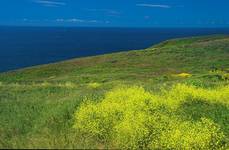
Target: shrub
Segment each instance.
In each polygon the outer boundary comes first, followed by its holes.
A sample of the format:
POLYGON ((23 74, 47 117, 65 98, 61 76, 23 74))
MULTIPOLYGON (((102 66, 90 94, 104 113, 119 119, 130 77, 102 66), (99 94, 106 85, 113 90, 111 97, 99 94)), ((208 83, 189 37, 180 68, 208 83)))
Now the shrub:
POLYGON ((69 88, 73 88, 77 86, 73 83, 69 81, 67 82, 65 82, 64 87, 69 88))
POLYGON ((215 71, 210 71, 208 76, 211 77, 215 77, 219 80, 224 80, 225 81, 229 80, 229 74, 227 70, 223 71, 225 70, 213 70, 215 71))
POLYGON ((220 87, 213 89, 208 89, 198 88, 194 86, 188 86, 184 84, 178 84, 174 86, 173 87, 170 91, 165 91, 164 94, 164 98, 167 101, 163 102, 167 105, 174 106, 178 106, 185 101, 191 101, 200 100, 210 102, 218 102, 226 105, 228 104, 229 94, 229 86, 220 87))
POLYGON ((139 87, 133 87, 129 88, 125 87, 117 88, 106 94, 104 99, 99 102, 100 103, 86 102, 76 111, 74 128, 78 130, 86 139, 96 139, 99 143, 111 148, 140 149, 214 149, 221 148, 226 145, 223 142, 225 137, 219 125, 215 123, 209 118, 203 118, 195 121, 190 118, 190 120, 185 120, 176 113, 183 101, 188 101, 190 96, 196 98, 203 98, 206 100, 213 101, 213 100, 221 102, 219 99, 229 97, 224 92, 228 91, 229 87, 225 87, 219 90, 212 90, 198 89, 194 87, 178 84, 170 91, 166 92, 161 97, 150 93, 139 87))
POLYGON ((177 74, 174 76, 185 78, 191 77, 192 75, 188 73, 179 73, 181 74, 177 74))
POLYGON ((164 130, 160 136, 159 142, 155 143, 153 143, 151 148, 156 149, 164 148, 169 149, 217 149, 222 148, 222 140, 224 136, 217 124, 214 123, 210 120, 205 118, 201 118, 201 120, 197 122, 193 123, 189 121, 183 122, 172 120, 168 123, 171 123, 168 125, 167 130, 164 130), (161 143, 158 145, 157 143, 161 143))
POLYGON ((39 85, 43 87, 47 87, 51 86, 51 83, 47 82, 44 82, 39 85))
POLYGON ((93 83, 89 83, 88 86, 89 88, 96 89, 100 87, 102 85, 100 84, 95 82, 93 83))

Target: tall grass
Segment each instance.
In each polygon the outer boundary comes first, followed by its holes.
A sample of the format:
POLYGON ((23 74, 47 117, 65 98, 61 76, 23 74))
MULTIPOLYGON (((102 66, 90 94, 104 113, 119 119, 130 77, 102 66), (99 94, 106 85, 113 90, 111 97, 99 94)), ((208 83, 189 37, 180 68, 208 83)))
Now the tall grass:
POLYGON ((182 84, 176 84, 171 90, 163 91, 161 95, 152 94, 146 91, 141 87, 125 87, 117 88, 107 93, 101 101, 96 103, 92 101, 83 103, 79 109, 75 113, 75 119, 74 128, 81 134, 85 141, 94 140, 105 148, 156 149, 216 149, 227 148, 229 135, 228 133, 229 115, 229 86, 225 86, 214 90, 208 89, 197 88, 193 86, 189 86, 182 84))

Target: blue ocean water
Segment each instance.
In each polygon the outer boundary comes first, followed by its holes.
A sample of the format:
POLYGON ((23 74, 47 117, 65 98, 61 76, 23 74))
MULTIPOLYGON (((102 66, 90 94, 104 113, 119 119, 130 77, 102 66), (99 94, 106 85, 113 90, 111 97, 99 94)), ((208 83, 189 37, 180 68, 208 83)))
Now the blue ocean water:
POLYGON ((0 27, 0 72, 12 70, 41 64, 45 64, 78 57, 88 56, 136 49, 143 49, 158 43, 167 39, 200 35, 221 34, 229 34, 229 29, 221 28, 216 29, 190 28, 93 28, 49 27, 0 27))

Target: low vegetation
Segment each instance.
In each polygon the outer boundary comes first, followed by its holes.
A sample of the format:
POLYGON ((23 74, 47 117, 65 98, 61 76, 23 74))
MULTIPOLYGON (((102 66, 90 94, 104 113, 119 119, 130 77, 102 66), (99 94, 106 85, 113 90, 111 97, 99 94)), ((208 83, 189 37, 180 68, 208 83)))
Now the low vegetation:
POLYGON ((178 84, 173 87, 170 91, 163 92, 163 95, 152 94, 145 91, 142 87, 117 88, 106 94, 104 99, 97 103, 92 100, 82 104, 75 114, 75 121, 74 126, 85 139, 89 138, 96 139, 100 144, 105 146, 104 148, 144 149, 218 149, 227 147, 226 142, 228 137, 229 111, 228 107, 229 105, 229 86, 218 88, 213 90, 209 90, 178 84))
POLYGON ((229 149, 229 143, 229 62, 229 37, 221 35, 170 40, 144 50, 140 50, 83 58, 75 59, 67 61, 17 70, 0 74, 0 148, 95 148, 152 149, 229 149))

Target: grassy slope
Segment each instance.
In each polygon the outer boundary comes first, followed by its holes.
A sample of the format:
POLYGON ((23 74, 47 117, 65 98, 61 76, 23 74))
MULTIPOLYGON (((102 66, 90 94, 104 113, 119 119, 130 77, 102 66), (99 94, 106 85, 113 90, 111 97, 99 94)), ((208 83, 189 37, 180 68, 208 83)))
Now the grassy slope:
POLYGON ((229 83, 225 80, 221 80, 220 74, 212 74, 208 72, 214 68, 226 70, 229 68, 229 36, 208 36, 206 37, 201 37, 182 39, 169 40, 158 45, 144 50, 131 51, 77 59, 19 70, 0 74, 0 147, 18 148, 19 147, 60 147, 67 148, 86 146, 81 144, 72 127, 72 114, 80 103, 86 97, 93 97, 93 99, 99 99, 108 90, 120 84, 135 84, 144 86, 148 90, 156 90, 163 86, 171 85, 178 82, 191 82, 197 84, 202 84, 207 87, 229 83), (182 78, 174 76, 174 74, 185 72, 192 74, 193 76, 189 78, 182 78), (101 86, 97 88, 90 86, 90 83, 97 83, 101 86))

